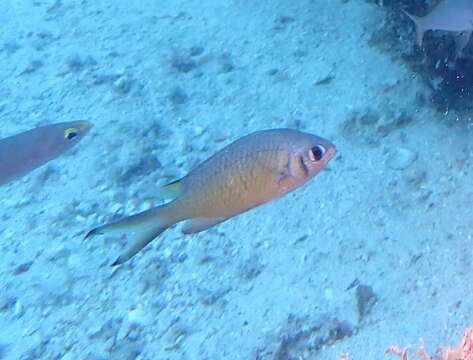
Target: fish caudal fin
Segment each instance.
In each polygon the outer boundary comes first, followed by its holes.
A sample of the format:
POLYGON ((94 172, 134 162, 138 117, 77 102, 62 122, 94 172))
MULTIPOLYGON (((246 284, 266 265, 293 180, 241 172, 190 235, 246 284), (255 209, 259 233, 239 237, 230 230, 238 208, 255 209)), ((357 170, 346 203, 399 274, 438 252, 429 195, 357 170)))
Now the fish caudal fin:
POLYGON ((160 234, 175 223, 169 219, 167 206, 163 205, 125 218, 121 220, 95 228, 86 235, 86 238, 100 234, 108 234, 133 232, 134 236, 128 249, 119 256, 112 264, 112 266, 120 265, 129 260, 160 234))
POLYGON ((403 9, 401 9, 405 15, 409 17, 414 23, 416 28, 416 33, 417 43, 419 47, 422 47, 424 34, 426 30, 424 27, 423 22, 421 17, 419 17, 412 15, 403 9))
POLYGON ((157 195, 159 198, 166 199, 174 199, 178 197, 181 193, 182 192, 180 179, 172 182, 157 189, 157 195))

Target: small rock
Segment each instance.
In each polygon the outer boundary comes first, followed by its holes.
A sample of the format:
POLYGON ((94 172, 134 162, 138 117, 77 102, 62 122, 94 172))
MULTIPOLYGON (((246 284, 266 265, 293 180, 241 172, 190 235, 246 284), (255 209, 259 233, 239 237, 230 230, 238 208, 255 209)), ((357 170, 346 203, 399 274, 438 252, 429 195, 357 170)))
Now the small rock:
POLYGON ((43 66, 43 62, 40 60, 32 60, 20 74, 20 75, 29 74, 33 73, 34 72, 43 66))
POLYGON ((175 86, 171 91, 171 92, 169 96, 169 101, 170 101, 172 105, 176 106, 181 105, 187 102, 188 100, 188 96, 184 90, 180 87, 179 86, 175 86))
POLYGON ((197 67, 197 63, 186 54, 175 52, 171 60, 171 67, 175 70, 181 73, 187 73, 191 71, 197 67))
POLYGON ((19 275, 24 273, 28 271, 33 263, 33 261, 28 261, 30 262, 27 262, 20 264, 13 270, 13 274, 15 275, 19 275))
POLYGON ((110 352, 110 359, 134 360, 138 358, 142 351, 144 345, 137 343, 129 341, 122 341, 113 346, 110 352))
POLYGON ((427 177, 427 175, 425 171, 416 167, 406 171, 405 177, 405 181, 411 190, 415 190, 419 189, 422 184, 426 181, 427 177))
POLYGON ((68 303, 71 299, 72 294, 71 292, 72 280, 69 274, 65 271, 61 271, 57 269, 54 269, 48 274, 40 278, 37 284, 41 290, 43 294, 42 298, 46 304, 63 304, 68 303))
POLYGON ((204 133, 205 129, 204 127, 200 126, 196 126, 193 128, 195 136, 198 136, 199 137, 204 133))
POLYGON ((366 285, 362 284, 359 284, 356 289, 356 302, 359 321, 362 321, 369 313, 372 309, 377 300, 377 297, 373 290, 371 286, 366 285))
POLYGON ((220 57, 221 72, 224 73, 228 73, 234 70, 235 67, 230 54, 226 53, 220 57))
POLYGON ((203 54, 204 50, 204 48, 200 46, 194 46, 189 49, 189 55, 193 57, 195 56, 199 56, 199 55, 203 54))
POLYGON ((18 300, 15 304, 13 314, 16 318, 21 318, 23 316, 24 312, 24 308, 21 302, 21 301, 18 300))
POLYGON ((328 325, 330 330, 331 339, 336 341, 342 339, 346 337, 351 337, 353 334, 354 329, 353 328, 352 324, 347 321, 343 320, 333 319, 334 320, 330 321, 328 325))
POLYGON ((12 295, 12 294, 7 292, 3 292, 0 297, 0 312, 9 310, 13 308, 18 300, 16 296, 12 295))
POLYGON ((258 256, 252 256, 244 260, 240 266, 239 273, 242 278, 247 280, 251 280, 257 277, 262 271, 264 267, 260 260, 258 256))
POLYGON ((162 166, 157 157, 149 152, 145 152, 142 157, 136 158, 138 159, 133 159, 133 163, 118 177, 117 182, 124 183, 128 184, 134 181, 135 178, 139 178, 154 172, 162 166))
POLYGON ((5 42, 3 46, 2 51, 4 51, 9 55, 13 54, 21 48, 21 47, 18 42, 17 43, 14 39, 13 41, 9 41, 5 42))
POLYGON ((200 302, 204 305, 209 306, 214 304, 218 301, 222 299, 227 293, 231 291, 231 287, 229 286, 222 285, 222 286, 215 288, 215 287, 211 289, 205 288, 199 288, 198 291, 198 295, 200 302))
POLYGON ((395 170, 403 170, 409 167, 417 158, 417 154, 413 151, 409 149, 405 148, 397 148, 393 150, 395 151, 390 152, 388 156, 387 163, 388 167, 395 170))
POLYGON ((75 72, 79 71, 84 67, 84 63, 83 61, 78 54, 70 54, 66 59, 66 65, 69 71, 75 72))
POLYGON ((115 90, 119 93, 123 95, 127 95, 130 91, 131 90, 134 83, 134 79, 129 76, 125 76, 118 78, 113 84, 115 90))
POLYGON ((291 16, 287 15, 279 14, 274 20, 273 30, 279 31, 284 30, 287 26, 295 21, 295 18, 291 16))
POLYGON ((327 85, 331 83, 335 78, 335 65, 333 64, 327 64, 322 66, 316 74, 316 77, 314 81, 314 85, 317 86, 327 85))
POLYGON ((131 327, 143 327, 147 325, 149 323, 147 319, 149 318, 141 307, 138 308, 134 309, 133 309, 128 312, 128 321, 131 327))

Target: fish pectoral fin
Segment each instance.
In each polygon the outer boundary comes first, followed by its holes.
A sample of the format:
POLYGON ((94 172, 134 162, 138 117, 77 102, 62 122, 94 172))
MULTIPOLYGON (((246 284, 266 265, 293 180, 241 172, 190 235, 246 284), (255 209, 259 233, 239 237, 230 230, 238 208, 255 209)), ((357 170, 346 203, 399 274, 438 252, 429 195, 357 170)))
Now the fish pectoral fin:
POLYGON ((218 217, 220 218, 195 218, 187 221, 184 226, 182 230, 182 233, 187 235, 190 234, 194 234, 208 229, 218 224, 223 222, 229 218, 222 217, 218 217))
POLYGON ((278 181, 278 187, 283 188, 284 188, 290 185, 291 183, 291 176, 287 174, 279 174, 278 181))
POLYGON ((290 176, 299 180, 301 179, 305 179, 308 175, 308 170, 306 165, 304 162, 303 158, 300 156, 293 156, 289 161, 289 166, 288 168, 290 176))
POLYGON ((157 189, 157 196, 163 199, 174 199, 178 197, 181 193, 182 191, 181 180, 177 180, 177 181, 172 182, 161 187, 157 189))

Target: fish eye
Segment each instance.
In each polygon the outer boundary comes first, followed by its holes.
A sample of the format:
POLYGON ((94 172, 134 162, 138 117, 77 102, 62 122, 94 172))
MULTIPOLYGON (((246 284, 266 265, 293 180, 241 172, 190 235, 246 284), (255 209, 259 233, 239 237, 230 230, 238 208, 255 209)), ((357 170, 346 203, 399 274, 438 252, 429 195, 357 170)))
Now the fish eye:
POLYGON ((68 140, 71 140, 77 137, 78 136, 78 132, 76 128, 72 127, 71 128, 67 128, 64 132, 64 138, 68 140))
POLYGON ((321 145, 316 145, 309 150, 309 157, 311 161, 316 162, 321 160, 324 155, 326 151, 325 147, 324 147, 321 145))

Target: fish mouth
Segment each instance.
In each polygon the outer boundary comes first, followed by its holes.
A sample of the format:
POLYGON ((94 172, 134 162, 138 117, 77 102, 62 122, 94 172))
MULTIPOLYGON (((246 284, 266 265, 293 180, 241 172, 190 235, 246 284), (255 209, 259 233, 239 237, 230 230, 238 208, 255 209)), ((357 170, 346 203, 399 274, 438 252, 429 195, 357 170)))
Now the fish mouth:
POLYGON ((336 155, 337 151, 336 147, 331 143, 328 143, 328 145, 326 148, 326 154, 325 152, 326 162, 330 161, 335 155, 336 155))
POLYGON ((84 134, 90 131, 90 130, 93 126, 94 125, 90 122, 86 120, 78 120, 77 123, 77 127, 79 128, 80 132, 84 134))

